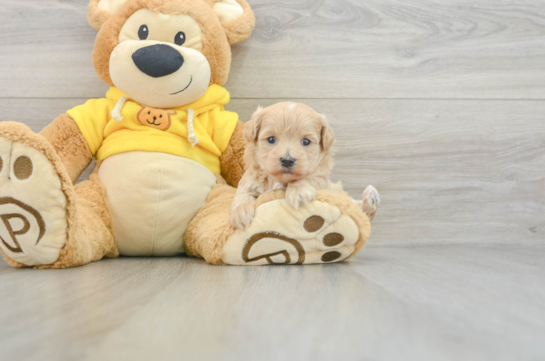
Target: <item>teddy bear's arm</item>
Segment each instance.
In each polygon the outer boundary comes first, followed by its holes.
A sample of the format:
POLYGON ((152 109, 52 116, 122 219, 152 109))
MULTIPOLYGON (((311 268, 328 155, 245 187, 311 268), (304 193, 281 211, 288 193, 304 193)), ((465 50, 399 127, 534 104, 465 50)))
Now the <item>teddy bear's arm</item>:
POLYGON ((65 166, 68 173, 71 179, 74 184, 90 163, 93 157, 85 139, 75 121, 69 115, 63 114, 57 118, 40 132, 51 144, 57 152, 65 166))
POLYGON ((221 174, 230 186, 237 187, 244 173, 244 157, 245 141, 243 136, 244 124, 240 120, 237 124, 228 146, 220 159, 221 170, 221 174))

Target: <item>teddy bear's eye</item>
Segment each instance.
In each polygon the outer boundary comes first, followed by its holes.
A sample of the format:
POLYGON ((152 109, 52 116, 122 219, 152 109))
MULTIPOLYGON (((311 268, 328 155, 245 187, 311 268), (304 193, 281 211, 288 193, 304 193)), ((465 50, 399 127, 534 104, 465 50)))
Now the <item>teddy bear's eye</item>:
POLYGON ((149 34, 149 30, 147 26, 148 25, 143 25, 139 28, 138 35, 140 40, 145 40, 148 38, 149 34))
POLYGON ((184 44, 186 40, 186 37, 184 32, 178 32, 176 35, 174 40, 175 44, 180 46, 184 44))

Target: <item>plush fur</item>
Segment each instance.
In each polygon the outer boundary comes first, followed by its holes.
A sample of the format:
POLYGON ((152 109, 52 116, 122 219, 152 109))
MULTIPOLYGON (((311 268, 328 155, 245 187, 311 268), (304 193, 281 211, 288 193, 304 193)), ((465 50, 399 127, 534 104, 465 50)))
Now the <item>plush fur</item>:
POLYGON ((230 224, 229 215, 229 210, 236 191, 237 190, 227 185, 220 184, 215 186, 209 195, 206 204, 197 215, 193 218, 185 235, 186 249, 187 254, 191 256, 200 257, 204 258, 208 263, 216 265, 223 265, 222 258, 224 245, 235 230, 230 224))
POLYGON ((229 146, 220 158, 221 166, 221 172, 225 177, 226 183, 234 187, 237 187, 244 173, 244 161, 242 161, 245 149, 245 141, 243 135, 244 127, 244 123, 239 121, 232 136, 229 146))
MULTIPOLYGON (((230 218, 229 211, 235 195, 236 190, 226 185, 217 185, 210 194, 206 204, 196 217, 192 221, 186 235, 186 243, 188 255, 202 257, 209 263, 215 265, 224 265, 222 258, 224 245, 236 230, 230 224, 230 218), (209 242, 212 238, 215 242, 209 242)), ((359 237, 354 250, 350 257, 354 256, 363 248, 369 237, 371 228, 369 219, 350 198, 328 190, 321 190, 316 195, 316 200, 327 203, 337 208, 344 214, 350 216, 360 230, 359 237)), ((285 191, 276 191, 263 194, 256 200, 256 207, 273 201, 285 199, 285 191)))
POLYGON ((111 14, 106 11, 99 8, 98 7, 100 0, 91 0, 89 4, 89 11, 87 17, 88 22, 94 29, 99 30, 101 27, 111 14))
MULTIPOLYGON (((40 135, 33 133, 29 128, 22 124, 13 122, 3 122, 0 127, 0 137, 30 146, 41 151, 48 159, 61 180, 61 189, 67 199, 66 212, 67 225, 66 238, 66 243, 57 261, 50 265, 43 265, 35 268, 63 268, 79 266, 98 260, 104 257, 117 257, 118 253, 113 235, 113 227, 106 202, 104 188, 100 183, 96 173, 92 174, 89 180, 74 187, 64 164, 59 155, 47 139, 40 135)), ((4 258, 10 266, 21 267, 25 266, 8 258, 4 254, 4 258)))
MULTIPOLYGON (((243 8, 244 12, 242 16, 234 20, 227 23, 222 24, 228 40, 230 44, 235 44, 242 41, 247 39, 252 32, 255 25, 255 18, 254 14, 249 5, 246 1, 242 0, 236 0, 243 8)), ((222 1, 218 0, 215 2, 222 1)))
MULTIPOLYGON (((0 137, 15 142, 21 143, 27 145, 40 151, 44 154, 51 163, 54 169, 59 175, 61 182, 61 189, 65 196, 67 201, 66 211, 67 229, 67 239, 71 239, 74 233, 75 223, 77 215, 75 207, 76 197, 71 180, 62 161, 57 153, 48 141, 40 135, 34 133, 26 126, 22 124, 14 122, 3 122, 0 127, 0 137)), ((23 267, 25 266, 8 258, 4 256, 9 265, 18 267, 23 267)))
MULTIPOLYGON (((243 9, 243 15, 234 20, 221 24, 224 29, 225 34, 230 44, 235 44, 248 38, 252 32, 255 25, 255 16, 249 4, 244 0, 235 0, 240 4, 243 9)), ((106 21, 112 14, 98 7, 100 0, 90 0, 89 9, 87 19, 90 25, 98 31, 106 21)), ((201 0, 213 8, 214 4, 223 0, 201 0)))
POLYGON ((40 134, 48 140, 55 150, 64 164, 72 183, 75 184, 78 178, 91 162, 93 157, 86 142, 74 120, 69 116, 65 114, 60 116, 42 130, 40 134))
MULTIPOLYGON (((123 6, 114 16, 110 16, 102 26, 96 39, 93 55, 93 61, 97 74, 108 84, 113 85, 110 75, 110 56, 113 50, 119 43, 118 37, 122 27, 129 17, 139 10, 146 9, 159 13, 174 15, 183 14, 191 16, 199 23, 203 32, 203 47, 202 52, 209 61, 212 71, 212 76, 210 84, 224 85, 227 80, 231 64, 231 52, 230 43, 241 41, 249 36, 255 24, 255 19, 250 7, 245 1, 239 0, 245 11, 242 17, 226 24, 224 29, 218 19, 209 3, 203 0, 132 0, 126 2, 123 6)), ((90 17, 94 24, 104 17, 103 11, 95 6, 96 10, 92 10, 90 17)))
POLYGON ((59 269, 80 266, 99 260, 105 257, 113 258, 119 255, 115 242, 113 225, 106 201, 105 189, 100 182, 96 173, 90 176, 89 180, 83 182, 77 185, 74 190, 76 194, 77 206, 76 204, 77 222, 68 238, 65 246, 56 262, 50 265, 46 265, 35 267, 41 269, 59 269))

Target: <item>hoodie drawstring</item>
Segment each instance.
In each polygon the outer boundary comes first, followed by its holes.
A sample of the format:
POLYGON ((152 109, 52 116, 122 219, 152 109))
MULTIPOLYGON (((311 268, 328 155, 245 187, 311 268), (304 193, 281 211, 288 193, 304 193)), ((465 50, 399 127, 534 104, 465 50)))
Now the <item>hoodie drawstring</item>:
POLYGON ((124 96, 120 98, 116 104, 115 108, 110 113, 112 117, 115 121, 120 122, 124 119, 123 118, 121 115, 121 111, 124 105, 129 99, 129 98, 124 96))
POLYGON ((195 133, 194 126, 194 110, 188 108, 187 111, 188 116, 187 120, 188 134, 188 139, 192 146, 196 146, 199 142, 199 140, 195 133))

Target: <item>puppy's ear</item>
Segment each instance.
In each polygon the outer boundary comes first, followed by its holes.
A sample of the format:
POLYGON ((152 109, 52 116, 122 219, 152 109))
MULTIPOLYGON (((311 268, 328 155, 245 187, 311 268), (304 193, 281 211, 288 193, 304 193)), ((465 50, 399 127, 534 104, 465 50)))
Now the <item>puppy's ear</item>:
POLYGON ((122 7, 122 5, 128 0, 91 0, 89 4, 89 12, 87 16, 87 19, 90 25, 97 30, 99 30, 106 20, 114 13, 122 7))
POLYGON ((251 35, 255 25, 255 16, 249 4, 244 0, 215 0, 213 9, 221 23, 230 44, 234 44, 243 41, 251 35))
POLYGON ((321 142, 321 147, 326 152, 330 150, 334 142, 335 135, 333 129, 329 126, 329 122, 327 120, 325 116, 322 116, 321 142))
POLYGON ((246 142, 249 143, 257 141, 257 140, 261 126, 263 112, 263 108, 260 106, 254 113, 249 121, 245 123, 245 126, 243 134, 246 142))

